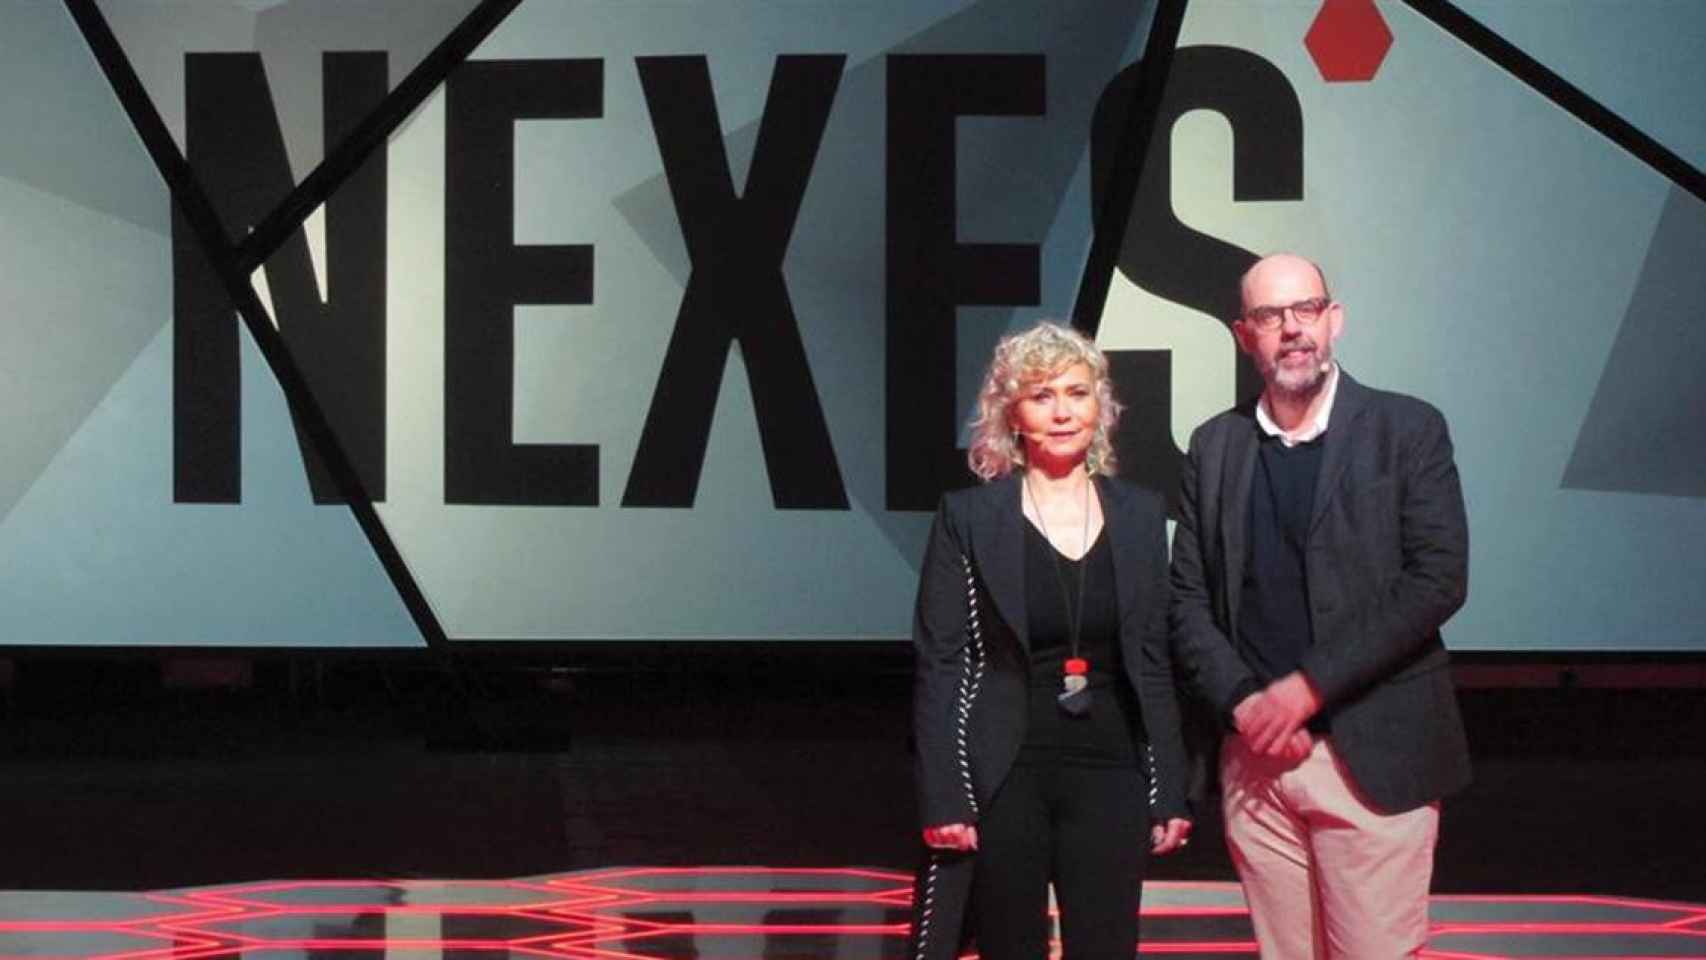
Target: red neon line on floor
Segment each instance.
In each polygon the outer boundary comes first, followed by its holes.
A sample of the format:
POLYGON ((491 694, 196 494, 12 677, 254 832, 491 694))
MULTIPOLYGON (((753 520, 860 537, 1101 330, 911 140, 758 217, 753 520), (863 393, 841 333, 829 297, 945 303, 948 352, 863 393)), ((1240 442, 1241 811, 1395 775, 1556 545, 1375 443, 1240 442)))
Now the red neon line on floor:
POLYGON ((1139 943, 1138 954, 1177 955, 1240 952, 1253 954, 1257 952, 1257 944, 1253 941, 1207 941, 1192 943, 1139 943))
POLYGON ((1653 924, 1622 922, 1611 923, 1530 921, 1518 922, 1504 922, 1454 921, 1449 923, 1431 925, 1430 930, 1433 936, 1449 934, 1527 933, 1557 935, 1599 935, 1642 934, 1699 938, 1706 939, 1706 931, 1676 930, 1653 924))

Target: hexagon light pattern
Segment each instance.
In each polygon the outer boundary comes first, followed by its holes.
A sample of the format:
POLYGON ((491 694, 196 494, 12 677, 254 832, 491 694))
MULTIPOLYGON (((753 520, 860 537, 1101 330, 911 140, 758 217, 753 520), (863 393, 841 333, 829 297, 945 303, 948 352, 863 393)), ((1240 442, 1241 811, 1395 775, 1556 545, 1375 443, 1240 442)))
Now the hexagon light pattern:
MULTIPOLYGON (((290 880, 146 893, 0 892, 0 957, 82 957, 121 960, 375 956, 487 958, 540 957, 573 960, 665 960, 669 958, 899 958, 904 946, 912 879, 906 873, 862 868, 644 867, 598 870, 513 880, 290 880)), ((1439 959, 1706 957, 1706 905, 1599 896, 1436 896, 1432 902, 1433 930, 1427 957, 1439 959)), ((1146 885, 1141 954, 1237 958, 1256 956, 1246 910, 1235 883, 1154 882, 1146 885)))

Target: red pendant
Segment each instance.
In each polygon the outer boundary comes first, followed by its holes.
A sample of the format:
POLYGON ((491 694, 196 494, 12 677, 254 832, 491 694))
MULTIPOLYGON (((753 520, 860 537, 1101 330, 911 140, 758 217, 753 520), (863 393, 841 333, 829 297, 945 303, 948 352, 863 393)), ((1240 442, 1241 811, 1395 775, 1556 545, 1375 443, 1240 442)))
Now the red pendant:
POLYGON ((1086 675, 1088 671, 1089 665, 1087 659, 1075 657, 1067 659, 1064 663, 1064 674, 1071 676, 1079 676, 1086 675))

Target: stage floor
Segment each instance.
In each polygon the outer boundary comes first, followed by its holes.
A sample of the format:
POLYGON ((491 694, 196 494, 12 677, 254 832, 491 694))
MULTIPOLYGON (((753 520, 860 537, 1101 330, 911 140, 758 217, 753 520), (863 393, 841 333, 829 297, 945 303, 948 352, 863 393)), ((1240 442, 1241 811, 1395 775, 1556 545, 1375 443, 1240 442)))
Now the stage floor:
MULTIPOLYGON (((857 868, 794 869, 707 867, 602 869, 511 880, 279 881, 143 893, 33 891, 0 893, 0 957, 82 957, 129 960, 376 956, 418 958, 554 957, 575 960, 770 958, 898 958, 903 950, 911 879, 902 872, 857 868)), ((1706 905, 1599 896, 1447 896, 1432 899, 1433 936, 1426 956, 1440 960, 1543 958, 1706 958, 1706 905)), ((1256 955, 1246 912, 1236 884, 1159 882, 1147 885, 1142 914, 1144 955, 1245 958, 1256 955)))

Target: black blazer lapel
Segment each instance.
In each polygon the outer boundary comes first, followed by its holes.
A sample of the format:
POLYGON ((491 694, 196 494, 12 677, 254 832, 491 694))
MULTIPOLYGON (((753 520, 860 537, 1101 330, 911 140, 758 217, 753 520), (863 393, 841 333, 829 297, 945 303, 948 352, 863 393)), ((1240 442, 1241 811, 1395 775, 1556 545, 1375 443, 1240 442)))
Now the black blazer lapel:
POLYGON ((1096 486, 1103 508, 1104 534, 1109 540, 1116 583, 1117 609, 1122 620, 1127 613, 1135 609, 1139 584, 1138 570, 1134 561, 1138 551, 1137 532, 1131 516, 1126 494, 1118 485, 1107 482, 1105 478, 1096 477, 1096 486))
POLYGON ((1253 403, 1230 422, 1224 442, 1220 491, 1219 522, 1228 611, 1231 623, 1236 623, 1243 576, 1247 534, 1249 497, 1252 485, 1256 451, 1259 441, 1253 403))
POLYGON ((1326 432, 1323 437, 1322 461, 1312 506, 1311 531, 1320 523, 1325 514, 1349 460, 1349 452, 1356 447, 1355 434, 1359 427, 1358 419, 1366 408, 1369 391, 1352 378, 1341 368, 1326 432))
POLYGON ((984 509, 979 525, 987 535, 987 549, 978 551, 977 562, 985 583, 1003 620, 1012 630, 1022 647, 1028 651, 1028 614, 1025 600, 1024 559, 1024 518, 1020 498, 1022 494, 1022 475, 1016 472, 1006 478, 990 484, 982 501, 984 509))

